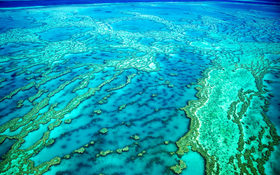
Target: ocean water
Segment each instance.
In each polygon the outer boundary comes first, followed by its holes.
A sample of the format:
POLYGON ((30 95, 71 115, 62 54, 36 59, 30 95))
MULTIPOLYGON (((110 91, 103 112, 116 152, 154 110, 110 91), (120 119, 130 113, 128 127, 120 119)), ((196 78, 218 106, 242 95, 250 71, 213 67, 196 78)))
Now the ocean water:
POLYGON ((186 175, 223 174, 261 174, 276 175, 280 173, 279 163, 280 159, 280 109, 279 105, 280 69, 280 14, 278 4, 264 1, 235 1, 143 2, 124 2, 112 3, 104 2, 93 3, 60 1, 1 1, 0 13, 0 174, 44 174, 48 175, 107 174, 139 175, 180 174, 186 175))

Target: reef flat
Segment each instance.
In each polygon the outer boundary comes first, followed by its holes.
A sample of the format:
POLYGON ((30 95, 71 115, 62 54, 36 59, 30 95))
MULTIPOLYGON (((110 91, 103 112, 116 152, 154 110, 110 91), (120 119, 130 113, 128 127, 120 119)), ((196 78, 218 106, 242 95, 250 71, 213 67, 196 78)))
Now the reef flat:
POLYGON ((0 9, 0 133, 0 174, 7 174, 227 174, 278 174, 278 167, 280 123, 279 116, 279 94, 277 89, 279 85, 280 35, 280 23, 278 9, 271 5, 250 5, 230 3, 191 2, 187 3, 131 3, 41 7, 12 9, 0 9))

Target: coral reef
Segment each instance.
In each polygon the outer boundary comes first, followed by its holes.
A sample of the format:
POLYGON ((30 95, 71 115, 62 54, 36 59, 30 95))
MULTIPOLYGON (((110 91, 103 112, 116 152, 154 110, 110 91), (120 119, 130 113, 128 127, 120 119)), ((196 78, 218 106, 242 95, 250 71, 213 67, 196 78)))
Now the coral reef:
POLYGON ((279 127, 271 118, 273 99, 277 100, 278 94, 273 91, 279 80, 280 30, 279 19, 258 9, 248 11, 237 8, 232 10, 222 3, 218 6, 207 2, 201 4, 191 3, 148 3, 41 7, 14 9, 0 9, 0 111, 0 147, 1 151, 0 174, 66 174, 72 171, 76 174, 124 174, 128 172, 136 174, 158 174, 171 173, 180 174, 188 170, 191 160, 185 160, 184 155, 191 150, 200 154, 205 161, 205 174, 266 174, 265 164, 269 162, 279 143, 279 127), (275 74, 275 79, 264 79, 271 74, 275 74))

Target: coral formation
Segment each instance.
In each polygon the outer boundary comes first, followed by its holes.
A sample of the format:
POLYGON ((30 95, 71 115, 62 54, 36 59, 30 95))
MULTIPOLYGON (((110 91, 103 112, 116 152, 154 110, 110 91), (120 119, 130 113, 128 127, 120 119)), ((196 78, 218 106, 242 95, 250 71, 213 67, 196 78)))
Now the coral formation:
POLYGON ((194 3, 171 3, 129 4, 91 5, 60 7, 46 7, 14 9, 0 9, 0 62, 1 77, 0 82, 0 147, 4 150, 1 156, 0 174, 52 174, 81 169, 77 174, 91 173, 124 174, 123 166, 137 174, 144 174, 183 173, 189 168, 188 163, 193 160, 185 160, 184 156, 190 150, 197 152, 205 159, 205 174, 266 174, 265 164, 269 162, 279 143, 279 127, 271 121, 273 101, 279 95, 273 91, 273 85, 279 83, 279 57, 280 53, 279 26, 279 19, 257 10, 245 11, 237 8, 233 10, 223 6, 219 7, 207 2, 201 6, 194 3), (276 74, 276 78, 265 80, 265 75, 276 74), (24 16, 21 23, 16 20, 19 16, 24 16), (2 27, 6 22, 8 26, 2 27))

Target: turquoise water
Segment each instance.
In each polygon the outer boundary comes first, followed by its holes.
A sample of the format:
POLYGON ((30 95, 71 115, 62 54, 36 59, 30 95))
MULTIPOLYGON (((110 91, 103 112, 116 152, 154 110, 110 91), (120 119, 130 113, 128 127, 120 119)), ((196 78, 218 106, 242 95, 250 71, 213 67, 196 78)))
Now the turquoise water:
POLYGON ((67 5, 21 8, 0 8, 0 170, 1 174, 169 174, 255 174, 279 174, 279 146, 280 124, 279 97, 280 21, 278 7, 273 5, 218 2, 189 2, 167 3, 151 2, 149 3, 130 3, 67 5))

